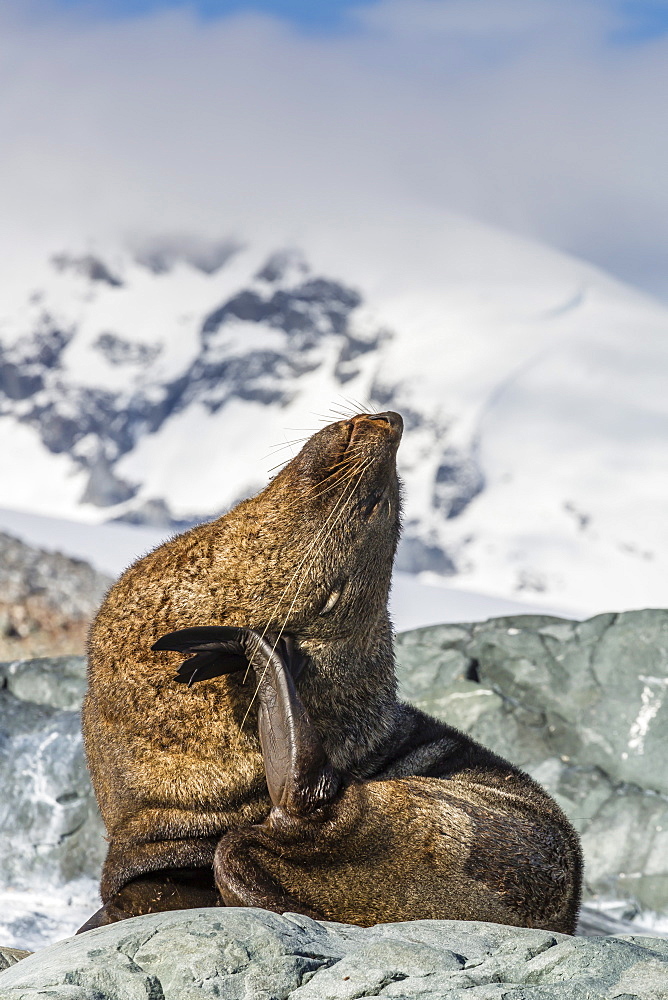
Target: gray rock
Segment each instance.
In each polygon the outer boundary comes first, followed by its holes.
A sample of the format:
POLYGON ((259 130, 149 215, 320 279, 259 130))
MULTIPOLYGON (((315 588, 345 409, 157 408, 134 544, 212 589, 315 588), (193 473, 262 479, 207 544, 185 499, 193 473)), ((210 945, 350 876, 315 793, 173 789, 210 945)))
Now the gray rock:
POLYGON ((602 616, 580 623, 540 615, 497 619, 481 624, 433 627, 399 635, 397 643, 401 696, 471 735, 531 773, 556 798, 581 834, 585 858, 585 899, 594 902, 612 898, 628 902, 623 916, 668 913, 668 684, 668 611, 644 611, 602 616))
POLYGON ((314 921, 302 916, 239 908, 222 908, 147 915, 98 929, 53 945, 0 973, 0 1000, 28 1000, 49 995, 57 1000, 203 1000, 208 997, 229 1000, 351 1000, 361 997, 436 998, 514 998, 518 1000, 576 1000, 633 997, 651 1000, 665 998, 668 979, 668 941, 649 938, 572 938, 559 934, 476 922, 420 921, 363 928, 314 921))
POLYGON ((21 701, 63 709, 79 711, 81 707, 86 688, 86 658, 82 656, 65 656, 63 657, 44 657, 0 663, 0 678, 4 679, 7 690, 21 701))
POLYGON ((54 657, 0 664, 0 678, 4 685, 0 691, 0 780, 3 790, 0 806, 0 827, 3 831, 0 847, 0 889, 29 889, 42 886, 46 895, 53 886, 84 878, 97 879, 105 850, 104 832, 87 771, 83 749, 79 711, 85 688, 85 659, 81 657, 54 657))
POLYGON ((106 590, 112 581, 85 562, 62 554, 33 547, 10 535, 0 531, 0 659, 21 658, 43 655, 81 653, 84 649, 87 628, 106 590))
MULTIPOLYGON (((666 768, 664 684, 667 674, 666 637, 668 611, 602 616, 580 624, 537 615, 498 619, 482 624, 440 626, 403 634, 396 640, 402 696, 462 729, 532 773, 560 803, 581 833, 586 862, 583 933, 620 933, 624 928, 657 926, 656 917, 668 918, 668 797, 665 793, 666 768)), ((54 657, 0 664, 0 776, 4 792, 0 808, 0 889, 26 888, 34 893, 78 879, 96 879, 105 850, 104 832, 85 767, 78 713, 85 686, 84 657, 54 657)), ((30 927, 6 922, 15 943, 33 947, 58 935, 58 916, 47 909, 30 927)))
POLYGON ((24 603, 29 598, 40 598, 47 608, 73 619, 88 619, 95 611, 112 581, 109 577, 96 571, 85 561, 31 546, 4 532, 0 532, 0 602, 8 604, 24 603))
POLYGON ((396 569, 403 572, 416 573, 427 571, 436 572, 443 576, 450 576, 456 573, 456 566, 450 557, 437 545, 430 545, 417 536, 406 533, 402 537, 398 547, 395 562, 396 569))
POLYGON ((104 454, 100 454, 95 460, 90 462, 89 469, 88 481, 80 500, 81 504, 90 504, 100 507, 107 507, 122 503, 133 498, 136 494, 139 488, 138 484, 131 484, 117 476, 112 469, 110 461, 104 454))

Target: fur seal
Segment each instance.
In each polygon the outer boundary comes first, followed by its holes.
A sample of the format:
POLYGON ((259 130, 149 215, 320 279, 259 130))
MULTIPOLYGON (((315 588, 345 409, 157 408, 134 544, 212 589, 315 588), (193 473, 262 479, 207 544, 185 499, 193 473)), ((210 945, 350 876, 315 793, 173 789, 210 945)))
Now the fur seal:
POLYGON ((317 432, 264 490, 223 517, 174 538, 133 565, 110 590, 90 631, 89 690, 83 709, 84 736, 91 775, 110 842, 101 882, 102 908, 82 929, 145 912, 187 906, 244 904, 362 924, 429 917, 488 920, 573 933, 579 904, 582 859, 576 834, 558 807, 531 778, 456 730, 396 700, 392 636, 386 605, 400 524, 400 493, 395 460, 403 425, 398 413, 357 414, 317 432), (174 675, 176 661, 171 650, 196 654, 174 675))

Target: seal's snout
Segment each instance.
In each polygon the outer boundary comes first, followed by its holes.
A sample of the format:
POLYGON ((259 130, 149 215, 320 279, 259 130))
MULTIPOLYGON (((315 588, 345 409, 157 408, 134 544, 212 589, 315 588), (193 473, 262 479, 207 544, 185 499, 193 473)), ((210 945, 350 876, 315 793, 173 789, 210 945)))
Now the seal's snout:
POLYGON ((403 419, 397 412, 391 411, 385 411, 380 413, 366 414, 361 414, 352 418, 353 427, 360 423, 367 422, 382 423, 386 425, 389 431, 391 440, 398 442, 401 438, 403 431, 403 419))
MULTIPOLYGON (((368 486, 370 479, 396 476, 396 455, 403 433, 403 419, 398 413, 389 410, 379 413, 358 413, 346 419, 329 424, 307 441, 298 455, 284 468, 275 481, 280 486, 287 480, 291 494, 294 489, 294 479, 296 469, 303 476, 310 491, 314 481, 324 486, 322 496, 326 497, 325 504, 332 498, 335 486, 348 484, 350 477, 359 477, 359 483, 368 486)), ((350 490, 358 487, 351 483, 350 490)))

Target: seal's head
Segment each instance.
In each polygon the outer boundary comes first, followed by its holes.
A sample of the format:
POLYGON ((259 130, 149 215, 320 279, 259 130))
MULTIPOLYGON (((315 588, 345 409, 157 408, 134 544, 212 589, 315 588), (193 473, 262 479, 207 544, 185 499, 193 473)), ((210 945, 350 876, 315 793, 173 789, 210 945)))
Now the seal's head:
MULTIPOLYGON (((254 724, 253 686, 243 682, 244 672, 221 675, 215 673, 188 689, 174 676, 178 663, 173 652, 154 644, 164 636, 183 629, 230 626, 292 637, 304 663, 297 682, 303 702, 335 765, 363 776, 373 765, 374 755, 394 731, 396 707, 392 634, 387 605, 393 559, 400 528, 400 492, 395 458, 402 432, 402 417, 390 412, 356 415, 320 429, 260 493, 240 503, 223 516, 174 537, 130 567, 110 591, 92 627, 89 646, 92 684, 106 714, 125 726, 125 717, 143 718, 144 706, 151 704, 151 745, 188 748, 185 756, 178 751, 178 781, 204 738, 208 775, 219 766, 221 747, 235 747, 235 759, 249 782, 259 780, 262 767, 254 724), (203 737, 201 720, 205 718, 208 736, 203 737), (256 754, 252 767, 244 754, 256 754)), ((204 792, 198 770, 192 792, 201 803, 204 792)), ((106 767, 101 743, 100 767, 106 767)), ((117 793, 106 786, 110 801, 117 793)), ((160 765, 168 773, 166 757, 160 765)))
POLYGON ((301 450, 258 495, 244 502, 224 518, 226 549, 231 543, 243 548, 244 578, 237 580, 235 600, 228 592, 224 618, 231 623, 291 632, 303 639, 325 642, 355 634, 385 615, 392 565, 400 529, 400 488, 396 470, 396 455, 404 424, 398 413, 389 412, 359 415, 328 425, 310 438, 301 450))

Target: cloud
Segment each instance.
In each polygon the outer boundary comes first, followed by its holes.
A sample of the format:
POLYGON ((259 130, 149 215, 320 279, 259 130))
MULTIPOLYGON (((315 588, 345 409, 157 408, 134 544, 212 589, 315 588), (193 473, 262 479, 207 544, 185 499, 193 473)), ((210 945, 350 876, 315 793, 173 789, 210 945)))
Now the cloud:
POLYGON ((277 19, 248 13, 204 24, 183 9, 114 23, 59 15, 47 5, 3 7, 0 122, 0 214, 18 230, 56 234, 64 240, 87 235, 183 229, 215 235, 240 235, 261 225, 289 235, 308 220, 347 217, 386 220, 412 204, 460 211, 558 245, 668 295, 668 133, 664 126, 668 71, 668 39, 625 45, 618 40, 621 23, 612 6, 595 0, 383 0, 356 10, 354 30, 330 36, 305 36, 277 19))

